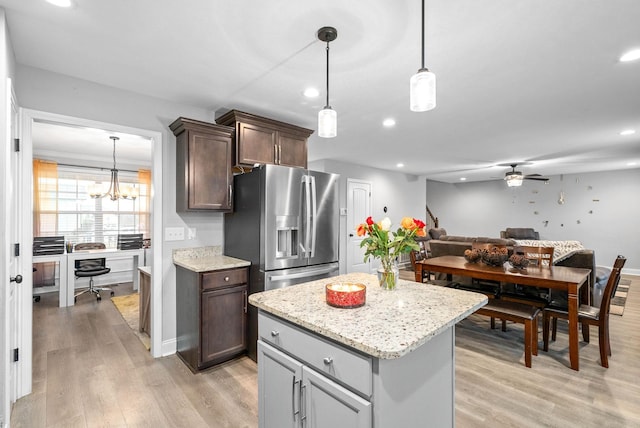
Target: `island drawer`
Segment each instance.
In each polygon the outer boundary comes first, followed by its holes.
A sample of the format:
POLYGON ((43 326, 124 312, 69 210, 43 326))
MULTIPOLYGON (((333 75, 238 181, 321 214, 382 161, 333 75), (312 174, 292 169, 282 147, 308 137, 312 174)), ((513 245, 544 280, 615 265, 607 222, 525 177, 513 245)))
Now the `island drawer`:
POLYGON ((324 374, 368 397, 372 396, 372 358, 358 353, 305 330, 290 323, 260 311, 258 318, 258 334, 260 339, 275 346, 324 374))
POLYGON ((221 288, 236 285, 247 283, 247 268, 235 268, 233 269, 207 272, 202 274, 202 290, 207 290, 217 288, 221 288))

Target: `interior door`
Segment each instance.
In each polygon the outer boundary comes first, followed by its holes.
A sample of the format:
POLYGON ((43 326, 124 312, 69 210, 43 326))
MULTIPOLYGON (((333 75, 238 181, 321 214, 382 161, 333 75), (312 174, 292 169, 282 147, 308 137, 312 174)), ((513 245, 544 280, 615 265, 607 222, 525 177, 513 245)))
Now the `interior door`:
POLYGON ((363 237, 358 237, 356 233, 357 226, 365 221, 367 217, 371 215, 371 191, 372 187, 370 182, 348 179, 347 184, 347 231, 348 235, 347 242, 347 273, 354 272, 360 272, 371 273, 371 262, 364 262, 364 249, 360 247, 363 237))
POLYGON ((6 98, 5 102, 7 115, 4 151, 4 165, 3 214, 0 218, 4 218, 2 229, 3 234, 6 238, 2 252, 3 258, 2 263, 6 268, 6 276, 3 281, 7 286, 2 288, 6 291, 0 300, 3 304, 1 312, 3 324, 1 352, 3 380, 0 396, 2 407, 0 411, 0 421, 10 419, 10 404, 18 398, 19 386, 19 361, 14 361, 14 357, 19 355, 21 348, 20 332, 23 327, 21 321, 25 315, 23 305, 24 296, 23 287, 30 286, 31 272, 22 272, 21 262, 19 251, 24 251, 21 244, 19 250, 16 246, 20 241, 22 226, 21 217, 19 213, 22 195, 21 188, 21 174, 20 153, 15 150, 14 140, 17 131, 17 107, 10 78, 6 81, 6 98), (14 354, 14 350, 18 350, 18 355, 14 354))

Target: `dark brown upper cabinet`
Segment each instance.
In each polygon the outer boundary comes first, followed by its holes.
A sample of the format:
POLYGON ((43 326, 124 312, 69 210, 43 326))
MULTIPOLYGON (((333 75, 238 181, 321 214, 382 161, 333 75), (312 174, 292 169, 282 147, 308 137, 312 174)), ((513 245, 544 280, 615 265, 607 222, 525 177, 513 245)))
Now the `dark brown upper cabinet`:
POLYGON ((235 166, 246 167, 252 167, 256 164, 273 164, 307 168, 307 140, 314 131, 304 128, 267 118, 235 110, 232 110, 216 119, 217 124, 235 127, 236 136, 235 155, 235 166))
POLYGON ((209 210, 224 212, 232 211, 232 187, 233 183, 232 162, 234 127, 225 126, 181 117, 171 123, 170 128, 176 137, 176 212, 209 210))

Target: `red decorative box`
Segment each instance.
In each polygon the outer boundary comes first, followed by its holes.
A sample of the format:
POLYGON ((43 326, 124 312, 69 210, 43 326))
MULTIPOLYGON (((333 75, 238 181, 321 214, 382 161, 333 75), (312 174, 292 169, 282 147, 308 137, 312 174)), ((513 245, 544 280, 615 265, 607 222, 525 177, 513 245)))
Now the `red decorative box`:
POLYGON ((331 283, 326 285, 326 302, 331 306, 341 308, 356 308, 365 305, 366 289, 366 285, 358 283, 342 282, 344 283, 331 283))

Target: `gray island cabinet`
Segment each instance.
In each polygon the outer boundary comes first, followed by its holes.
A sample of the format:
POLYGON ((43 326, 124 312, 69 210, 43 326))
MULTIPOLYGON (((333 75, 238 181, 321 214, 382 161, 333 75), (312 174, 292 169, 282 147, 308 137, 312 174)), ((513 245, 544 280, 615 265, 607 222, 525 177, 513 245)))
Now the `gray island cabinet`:
POLYGON ((263 428, 305 427, 324 428, 454 427, 455 347, 454 325, 488 302, 485 295, 401 280, 396 290, 386 291, 379 288, 376 277, 368 274, 354 273, 251 295, 248 301, 259 309, 258 348, 259 425, 263 428), (366 304, 360 308, 342 309, 327 305, 325 299, 325 285, 330 282, 357 282, 367 285, 366 304))

